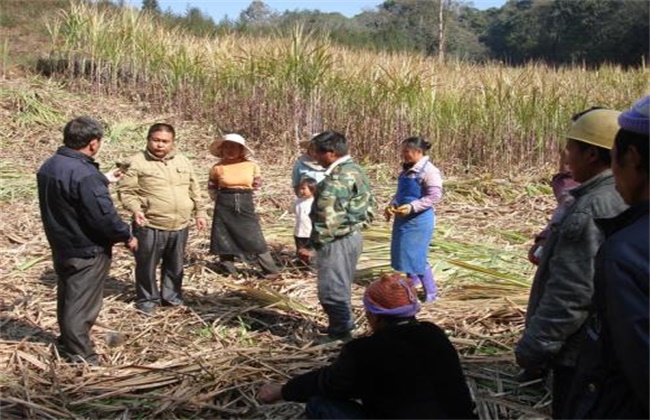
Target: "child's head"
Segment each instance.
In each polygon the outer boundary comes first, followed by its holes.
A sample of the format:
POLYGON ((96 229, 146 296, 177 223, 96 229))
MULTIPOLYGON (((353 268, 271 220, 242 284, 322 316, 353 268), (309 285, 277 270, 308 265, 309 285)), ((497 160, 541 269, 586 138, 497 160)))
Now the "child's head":
POLYGON ((316 190, 317 182, 312 178, 307 177, 307 178, 302 179, 298 185, 297 192, 298 196, 302 198, 309 198, 314 196, 316 190))

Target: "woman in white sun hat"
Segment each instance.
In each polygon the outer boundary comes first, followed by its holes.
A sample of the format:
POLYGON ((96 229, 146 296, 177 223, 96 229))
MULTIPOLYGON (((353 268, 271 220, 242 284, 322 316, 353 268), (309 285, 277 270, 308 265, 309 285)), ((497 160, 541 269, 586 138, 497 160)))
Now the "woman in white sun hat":
POLYGON ((209 152, 221 160, 211 168, 209 178, 209 192, 215 203, 209 252, 220 256, 220 261, 226 271, 233 275, 238 274, 234 265, 234 255, 255 255, 266 279, 278 278, 278 269, 268 249, 255 209, 252 192, 261 186, 261 173, 259 165, 250 159, 253 153, 241 135, 232 133, 215 140, 209 147, 209 152))

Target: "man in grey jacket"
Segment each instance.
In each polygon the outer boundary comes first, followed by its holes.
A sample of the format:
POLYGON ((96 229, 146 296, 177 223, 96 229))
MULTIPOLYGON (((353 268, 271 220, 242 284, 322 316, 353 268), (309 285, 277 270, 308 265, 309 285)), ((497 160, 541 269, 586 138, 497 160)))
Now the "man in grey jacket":
POLYGON ((515 350, 517 362, 526 372, 528 377, 540 376, 550 368, 553 373, 553 418, 564 418, 565 398, 573 380, 578 351, 583 341, 585 324, 593 294, 594 286, 593 280, 595 256, 604 239, 604 234, 596 224, 595 219, 615 217, 627 207, 615 188, 614 178, 610 169, 610 151, 618 128, 617 119, 619 112, 605 109, 591 109, 577 116, 569 132, 565 151, 568 164, 576 181, 582 184, 570 191, 575 200, 562 219, 551 225, 551 233, 544 247, 539 266, 532 285, 528 306, 525 330, 515 350))

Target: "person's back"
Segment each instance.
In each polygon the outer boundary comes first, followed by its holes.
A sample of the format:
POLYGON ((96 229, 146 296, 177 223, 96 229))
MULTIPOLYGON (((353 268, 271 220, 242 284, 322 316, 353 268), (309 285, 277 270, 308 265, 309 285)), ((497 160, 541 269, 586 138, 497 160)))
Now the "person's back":
POLYGON ((337 359, 331 364, 294 377, 284 385, 269 383, 260 388, 259 397, 262 402, 274 402, 280 399, 288 401, 306 402, 305 416, 312 419, 341 418, 473 418, 472 403, 456 351, 443 331, 432 323, 418 321, 415 316, 420 307, 412 282, 396 273, 384 276, 367 287, 363 299, 366 317, 373 334, 369 336, 354 339, 343 346, 337 359))
POLYGON ((128 236, 128 231, 123 230, 112 231, 116 219, 95 217, 101 212, 108 214, 116 213, 105 186, 106 182, 94 162, 77 151, 67 147, 62 147, 43 163, 37 174, 40 210, 45 232, 48 239, 56 253, 62 257, 88 257, 103 251, 121 238, 120 234, 128 236), (98 207, 97 214, 78 211, 86 206, 91 207, 98 207), (92 191, 102 191, 98 196, 87 194, 92 191), (82 186, 86 193, 81 191, 82 186))
MULTIPOLYGON (((74 362, 84 361, 91 364, 100 364, 100 358, 96 353, 89 333, 101 309, 104 284, 110 269, 112 244, 122 241, 132 251, 137 250, 138 240, 131 236, 130 226, 121 220, 112 202, 108 188, 109 178, 100 173, 93 158, 101 148, 103 129, 97 121, 88 117, 77 117, 67 123, 63 130, 63 144, 54 155, 46 160, 37 173, 39 203, 43 225, 52 253, 52 261, 57 277, 57 318, 60 334, 57 340, 65 357, 74 362)), ((114 171, 110 176, 118 178, 114 171)))
POLYGON ((457 353, 443 331, 433 323, 416 321, 403 325, 390 326, 370 336, 358 339, 346 344, 347 350, 354 354, 358 360, 359 396, 370 418, 473 418, 472 403, 464 378, 457 353))

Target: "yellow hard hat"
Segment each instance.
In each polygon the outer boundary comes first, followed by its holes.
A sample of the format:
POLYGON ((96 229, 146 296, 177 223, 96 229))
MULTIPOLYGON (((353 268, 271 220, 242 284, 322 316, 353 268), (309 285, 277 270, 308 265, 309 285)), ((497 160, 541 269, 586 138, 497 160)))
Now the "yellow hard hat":
POLYGON ((582 115, 574 122, 569 131, 567 138, 579 141, 607 149, 612 149, 615 137, 619 129, 618 121, 619 111, 607 109, 597 109, 589 111, 582 115))

